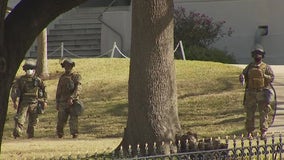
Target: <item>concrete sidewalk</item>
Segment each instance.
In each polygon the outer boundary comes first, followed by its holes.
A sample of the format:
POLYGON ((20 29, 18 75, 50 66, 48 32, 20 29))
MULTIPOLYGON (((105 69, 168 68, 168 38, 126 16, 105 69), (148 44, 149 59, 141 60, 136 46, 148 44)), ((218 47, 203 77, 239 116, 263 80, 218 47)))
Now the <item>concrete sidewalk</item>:
POLYGON ((277 99, 277 106, 276 115, 274 121, 274 122, 268 130, 268 134, 270 135, 274 134, 275 136, 279 136, 279 134, 284 134, 284 65, 271 65, 275 75, 275 79, 273 83, 273 85, 276 91, 277 99))
MULTIPOLYGON (((280 134, 284 135, 284 65, 270 65, 275 75, 275 79, 273 83, 273 85, 276 91, 277 99, 277 108, 275 117, 274 122, 270 127, 267 133, 269 138, 270 137, 273 135, 277 138, 280 134)), ((235 65, 242 68, 243 68, 247 65, 235 65)), ((254 124, 257 125, 259 124, 254 124)))

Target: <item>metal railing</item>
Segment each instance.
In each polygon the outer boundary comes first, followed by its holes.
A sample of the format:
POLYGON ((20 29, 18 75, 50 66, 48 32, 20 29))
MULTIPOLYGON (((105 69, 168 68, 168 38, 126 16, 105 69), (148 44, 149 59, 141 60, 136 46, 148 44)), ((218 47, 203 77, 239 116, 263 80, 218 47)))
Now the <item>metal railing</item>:
MULTIPOLYGON (((80 58, 82 57, 77 54, 70 51, 64 47, 64 43, 62 42, 61 41, 61 45, 52 52, 47 55, 50 57, 56 55, 59 50, 60 52, 60 58, 62 59, 64 57, 71 57, 80 58), (67 52, 67 56, 66 54, 67 52)), ((96 56, 91 56, 94 58, 107 57, 114 58, 115 53, 117 52, 124 58, 130 58, 128 57, 124 54, 121 51, 118 47, 116 42, 114 42, 113 47, 109 50, 104 53, 100 54, 102 55, 96 56)))
MULTIPOLYGON (((66 54, 64 56, 64 53, 68 53, 67 54, 67 57, 73 57, 80 58, 81 56, 68 50, 68 49, 64 47, 64 43, 62 41, 60 45, 60 46, 53 51, 54 52, 48 53, 49 58, 55 55, 58 55, 59 50, 60 51, 60 55, 61 59, 66 56, 66 54)), ((117 45, 116 41, 115 43, 114 41, 113 47, 107 51, 98 56, 93 56, 94 58, 107 57, 114 58, 114 54, 117 52, 121 56, 124 58, 129 58, 128 56, 122 53, 122 52, 117 45)), ((179 41, 179 42, 176 46, 174 50, 174 54, 176 53, 178 48, 180 48, 183 59, 183 60, 187 60, 186 59, 183 47, 182 41, 179 41)))
POLYGON ((203 144, 204 140, 200 140, 197 149, 193 151, 189 144, 187 139, 183 147, 179 140, 176 144, 171 144, 177 146, 177 153, 173 153, 166 155, 162 154, 155 150, 151 155, 147 155, 147 150, 149 147, 148 145, 144 145, 145 148, 143 148, 146 154, 142 155, 139 151, 143 149, 138 146, 134 147, 129 146, 126 150, 121 147, 119 151, 111 153, 100 153, 102 154, 95 153, 91 154, 91 153, 72 155, 63 156, 57 157, 44 157, 44 159, 57 160, 89 159, 92 160, 115 160, 119 159, 152 160, 280 160, 284 159, 283 152, 283 146, 282 137, 283 136, 279 135, 279 139, 273 136, 269 138, 269 142, 266 140, 262 140, 258 137, 252 140, 251 139, 247 139, 242 136, 239 138, 234 136, 233 139, 223 139, 224 143, 218 143, 224 145, 225 143, 226 149, 219 146, 215 146, 214 140, 205 142, 203 144), (219 147, 220 149, 215 149, 219 147), (202 150, 198 150, 201 148, 202 150))

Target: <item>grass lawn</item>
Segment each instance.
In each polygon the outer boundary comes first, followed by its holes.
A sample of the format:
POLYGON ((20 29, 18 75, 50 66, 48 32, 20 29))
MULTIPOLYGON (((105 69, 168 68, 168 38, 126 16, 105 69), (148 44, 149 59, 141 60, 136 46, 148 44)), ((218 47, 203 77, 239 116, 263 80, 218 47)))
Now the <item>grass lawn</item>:
MULTIPOLYGON (((245 115, 242 104, 243 93, 243 89, 238 81, 238 76, 242 69, 231 65, 212 62, 175 60, 178 95, 178 104, 179 116, 182 129, 185 132, 189 131, 197 133, 199 138, 206 137, 221 137, 237 135, 244 133, 244 127, 245 115)), ((80 135, 79 140, 84 141, 91 141, 97 139, 116 139, 114 146, 118 144, 117 140, 123 136, 123 131, 126 126, 128 101, 127 97, 128 91, 129 59, 93 58, 85 58, 81 59, 73 59, 76 65, 74 69, 82 75, 82 82, 83 90, 81 98, 85 105, 85 113, 80 117, 79 126, 80 135)), ((50 59, 48 62, 50 77, 46 82, 49 99, 49 105, 44 114, 40 116, 40 120, 35 132, 35 137, 32 141, 40 140, 57 141, 55 131, 57 113, 55 109, 55 95, 58 79, 61 74, 64 70, 61 67, 58 59, 50 59)), ((14 140, 12 136, 12 132, 14 125, 13 117, 15 112, 10 101, 3 139, 2 152, 6 142, 26 141, 26 134, 18 140, 14 140)), ((68 124, 65 128, 65 141, 70 140, 69 127, 68 124)), ((23 74, 21 66, 17 75, 18 76, 23 74)), ((5 153, 9 152, 5 150, 5 153)))

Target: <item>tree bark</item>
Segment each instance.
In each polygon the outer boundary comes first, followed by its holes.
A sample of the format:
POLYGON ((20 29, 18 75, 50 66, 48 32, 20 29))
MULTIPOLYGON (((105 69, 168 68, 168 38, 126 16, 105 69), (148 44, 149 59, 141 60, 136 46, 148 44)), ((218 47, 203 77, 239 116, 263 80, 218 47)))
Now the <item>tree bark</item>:
POLYGON ((18 5, 14 8, 10 14, 5 18, 5 13, 7 5, 7 0, 1 0, 0 3, 0 17, 0 59, 5 62, 5 66, 6 70, 4 72, 0 72, 0 126, 0 146, 1 148, 4 126, 5 122, 7 113, 8 105, 8 101, 11 85, 15 77, 17 71, 20 65, 24 58, 27 51, 40 32, 53 20, 58 16, 63 13, 84 2, 86 0, 21 0, 18 5))
POLYGON ((142 154, 146 154, 145 144, 148 143, 148 154, 155 154, 158 152, 164 154, 168 154, 175 151, 175 136, 180 130, 180 125, 178 116, 177 105, 176 80, 173 49, 173 29, 174 25, 173 20, 173 0, 134 0, 132 3, 132 34, 131 55, 130 64, 129 87, 128 95, 129 103, 127 126, 125 130, 123 139, 117 150, 122 146, 126 151, 129 145, 133 146, 133 150, 137 149, 137 144, 139 144, 141 148, 140 149, 142 154), (157 151, 152 145, 156 143, 157 151))
POLYGON ((48 68, 47 46, 47 29, 45 28, 39 35, 37 38, 37 47, 38 45, 37 52, 37 56, 38 54, 37 61, 37 74, 43 79, 48 79, 49 75, 48 68))

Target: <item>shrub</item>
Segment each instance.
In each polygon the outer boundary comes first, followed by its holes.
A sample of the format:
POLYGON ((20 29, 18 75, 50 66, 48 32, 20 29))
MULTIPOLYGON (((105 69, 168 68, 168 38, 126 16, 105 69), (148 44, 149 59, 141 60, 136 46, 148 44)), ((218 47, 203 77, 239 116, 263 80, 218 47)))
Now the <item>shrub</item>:
POLYGON ((206 48, 221 38, 225 36, 230 36, 234 32, 233 31, 230 27, 226 33, 223 29, 225 22, 226 21, 213 21, 213 17, 209 17, 204 14, 198 13, 191 11, 190 11, 188 15, 186 13, 184 8, 180 7, 175 10, 174 14, 175 22, 174 36, 175 40, 176 43, 181 40, 182 40, 185 46, 193 46, 193 45, 202 47, 206 48))
MULTIPOLYGON (((237 63, 234 56, 223 51, 219 50, 215 48, 206 48, 195 46, 191 46, 186 48, 185 49, 185 56, 187 60, 191 60, 210 61, 226 63, 231 64, 237 63)), ((182 57, 183 56, 179 53, 176 53, 175 56, 176 59, 181 59, 182 57)))
POLYGON ((187 15, 184 8, 180 7, 175 10, 174 15, 175 20, 174 37, 175 45, 181 40, 185 49, 188 48, 185 52, 187 59, 192 59, 210 61, 214 61, 230 63, 235 62, 235 60, 233 56, 226 54, 226 52, 215 49, 209 49, 211 45, 220 39, 226 36, 230 36, 233 32, 232 28, 230 28, 226 31, 224 31, 224 27, 225 21, 214 21, 212 17, 207 16, 203 14, 191 11, 187 15))

